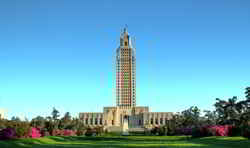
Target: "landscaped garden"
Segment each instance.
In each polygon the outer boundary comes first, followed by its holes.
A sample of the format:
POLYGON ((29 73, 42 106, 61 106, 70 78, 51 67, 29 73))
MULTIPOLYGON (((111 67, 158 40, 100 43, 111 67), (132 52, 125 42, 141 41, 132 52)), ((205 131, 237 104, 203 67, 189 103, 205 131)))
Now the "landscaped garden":
POLYGON ((0 148, 23 148, 27 147, 38 148, 96 148, 100 147, 113 148, 118 147, 116 148, 129 147, 140 147, 144 148, 157 147, 178 148, 176 147, 185 148, 195 148, 199 147, 204 148, 250 148, 250 141, 245 138, 241 137, 216 137, 194 138, 194 139, 187 136, 125 136, 127 137, 121 136, 108 136, 102 137, 104 136, 96 137, 62 137, 51 136, 42 138, 34 139, 21 139, 9 141, 0 141, 0 148))
POLYGON ((246 87, 246 98, 238 101, 236 97, 229 98, 228 100, 216 99, 215 107, 215 111, 204 111, 203 117, 199 108, 195 106, 193 106, 175 115, 165 124, 152 125, 150 122, 144 125, 144 133, 131 133, 130 136, 120 136, 120 133, 110 133, 106 129, 104 125, 94 125, 88 126, 83 124, 82 120, 78 118, 72 118, 68 111, 62 118, 59 118, 59 111, 54 108, 53 107, 52 116, 44 117, 39 116, 29 121, 28 120, 22 121, 18 117, 14 117, 10 120, 4 119, 0 119, 0 148, 20 148, 24 147, 41 148, 62 148, 107 147, 111 148, 114 147, 176 147, 190 148, 194 147, 215 148, 250 148, 250 87, 246 87))

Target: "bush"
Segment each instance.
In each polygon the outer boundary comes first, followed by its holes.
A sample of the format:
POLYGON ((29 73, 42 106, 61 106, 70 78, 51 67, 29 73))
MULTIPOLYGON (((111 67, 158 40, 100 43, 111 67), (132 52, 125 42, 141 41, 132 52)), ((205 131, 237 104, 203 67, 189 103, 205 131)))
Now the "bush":
POLYGON ((233 126, 227 125, 222 126, 218 125, 214 126, 206 126, 198 128, 194 128, 192 133, 192 137, 200 137, 215 136, 231 136, 232 134, 232 132, 233 126))
POLYGON ((179 128, 181 129, 177 129, 175 132, 175 134, 180 135, 192 135, 192 132, 193 128, 179 128))
POLYGON ((155 128, 152 128, 150 132, 152 133, 150 134, 157 135, 158 135, 158 127, 153 127, 155 128))
POLYGON ((164 136, 162 135, 167 135, 167 131, 168 131, 167 127, 162 126, 160 127, 155 127, 151 129, 151 134, 155 135, 164 136))
POLYGON ((15 131, 16 129, 16 133, 17 137, 22 138, 28 138, 29 136, 30 127, 24 126, 23 127, 22 126, 16 127, 15 131))
POLYGON ((96 135, 100 135, 104 133, 104 131, 103 127, 95 127, 94 130, 96 131, 96 135))
POLYGON ((232 130, 230 135, 233 136, 241 136, 242 134, 242 129, 239 127, 232 127, 232 130))
POLYGON ((11 128, 5 128, 7 129, 2 129, 4 130, 0 131, 0 140, 4 140, 17 138, 16 137, 16 133, 15 129, 11 128))
POLYGON ((50 136, 50 134, 48 130, 46 129, 48 128, 42 128, 41 131, 41 135, 42 137, 49 136, 50 136))
POLYGON ((78 129, 76 133, 77 136, 81 136, 85 135, 86 131, 85 129, 78 129))
POLYGON ((243 131, 243 135, 242 136, 246 138, 250 139, 250 127, 248 126, 249 127, 244 127, 243 131))
POLYGON ((52 132, 52 134, 50 135, 55 136, 63 136, 63 131, 62 131, 58 129, 53 129, 52 132))
POLYGON ((63 130, 63 136, 75 136, 76 134, 76 132, 72 130, 63 130))
POLYGON ((30 130, 29 137, 33 138, 37 138, 41 137, 40 131, 36 128, 32 127, 30 130))
POLYGON ((158 135, 161 136, 168 134, 167 133, 167 128, 166 128, 162 126, 163 127, 159 127, 158 131, 158 135))
POLYGON ((96 131, 94 129, 88 128, 87 129, 85 133, 85 136, 91 136, 96 135, 96 131))

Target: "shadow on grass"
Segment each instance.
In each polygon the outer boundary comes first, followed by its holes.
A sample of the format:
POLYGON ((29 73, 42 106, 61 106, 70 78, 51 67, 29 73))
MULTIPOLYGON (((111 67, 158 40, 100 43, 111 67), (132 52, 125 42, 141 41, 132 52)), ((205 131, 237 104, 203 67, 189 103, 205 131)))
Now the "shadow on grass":
POLYGON ((66 137, 62 136, 60 137, 48 137, 48 138, 58 142, 76 141, 108 141, 125 142, 129 141, 132 142, 140 142, 144 141, 151 142, 168 141, 174 142, 177 141, 186 141, 190 139, 190 137, 186 136, 182 136, 170 138, 166 136, 126 136, 126 137, 121 136, 105 137, 107 136, 87 137, 66 137))
POLYGON ((178 137, 156 136, 128 136, 124 137, 120 136, 114 137, 65 137, 50 137, 35 139, 22 139, 7 141, 0 141, 0 148, 26 148, 30 147, 35 148, 123 148, 127 147, 131 148, 135 147, 148 148, 159 148, 163 147, 172 148, 199 148, 197 147, 204 148, 250 148, 250 141, 240 137, 231 138, 229 137, 213 137, 190 139, 191 138, 176 136, 178 137))
POLYGON ((234 148, 250 148, 250 140, 245 139, 247 138, 239 137, 205 137, 203 138, 195 138, 191 140, 193 144, 194 143, 199 144, 209 145, 215 148, 217 147, 234 148))

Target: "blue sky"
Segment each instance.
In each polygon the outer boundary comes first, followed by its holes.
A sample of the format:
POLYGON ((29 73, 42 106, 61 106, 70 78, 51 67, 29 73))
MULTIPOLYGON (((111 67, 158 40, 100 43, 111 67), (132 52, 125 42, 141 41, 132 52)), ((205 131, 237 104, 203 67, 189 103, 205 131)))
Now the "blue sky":
POLYGON ((137 106, 149 105, 151 111, 170 111, 174 112, 181 111, 193 105, 197 105, 202 109, 212 109, 216 97, 226 99, 233 96, 244 97, 244 88, 250 84, 250 0, 199 0, 137 1, 129 0, 125 1, 109 0, 102 1, 64 0, 35 0, 19 1, 10 0, 6 1, 0 0, 0 108, 8 109, 8 118, 14 116, 26 117, 30 119, 38 115, 49 116, 54 106, 63 114, 68 110, 74 117, 80 112, 101 112, 103 106, 110 106, 115 105, 114 78, 114 51, 118 46, 121 29, 127 24, 130 35, 136 37, 137 71, 137 106))

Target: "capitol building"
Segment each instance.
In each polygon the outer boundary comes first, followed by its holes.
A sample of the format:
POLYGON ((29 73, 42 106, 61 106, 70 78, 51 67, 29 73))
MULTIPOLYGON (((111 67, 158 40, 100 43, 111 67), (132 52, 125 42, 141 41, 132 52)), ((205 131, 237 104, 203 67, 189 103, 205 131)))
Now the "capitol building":
POLYGON ((125 27, 120 36, 120 44, 116 51, 116 106, 108 107, 104 107, 102 112, 85 112, 79 113, 79 117, 82 122, 86 125, 93 127, 98 126, 103 126, 107 129, 114 130, 123 130, 125 126, 126 129, 138 128, 142 128, 146 126, 158 126, 165 125, 173 116, 173 112, 150 112, 148 106, 137 106, 136 103, 136 50, 132 44, 131 37, 125 27))

